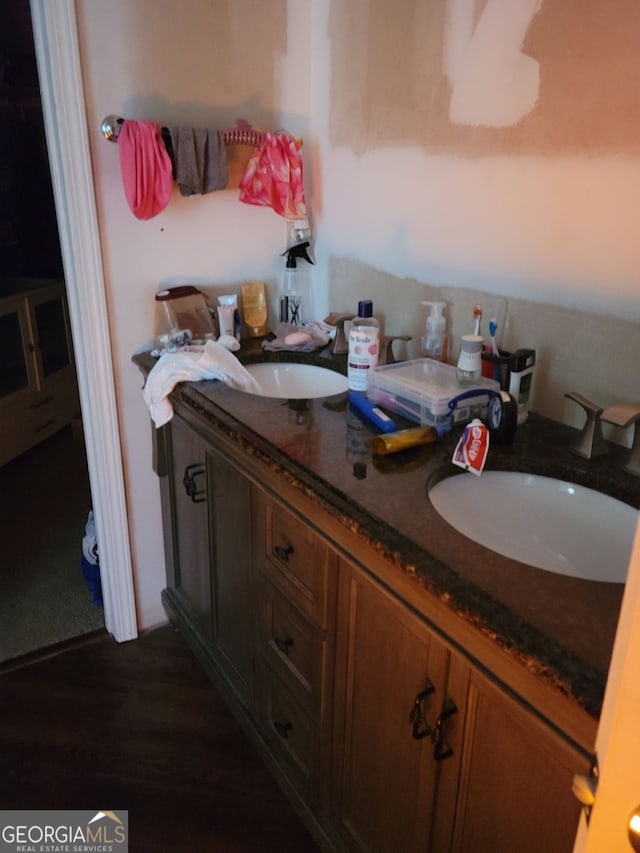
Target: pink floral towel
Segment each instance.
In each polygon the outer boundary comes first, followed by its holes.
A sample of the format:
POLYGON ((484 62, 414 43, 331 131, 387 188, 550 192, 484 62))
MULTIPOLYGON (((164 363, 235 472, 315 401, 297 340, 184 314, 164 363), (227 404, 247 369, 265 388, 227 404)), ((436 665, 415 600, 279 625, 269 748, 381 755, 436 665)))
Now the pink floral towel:
POLYGON ((240 184, 239 200, 245 203, 270 207, 283 218, 294 220, 306 217, 306 208, 303 179, 302 150, 302 140, 283 134, 273 134, 267 133, 263 142, 252 154, 240 184))
POLYGON ((152 122, 128 120, 123 123, 118 136, 118 142, 122 180, 126 199, 134 215, 139 219, 149 219, 158 214, 167 207, 173 187, 172 164, 162 139, 160 126, 152 122))

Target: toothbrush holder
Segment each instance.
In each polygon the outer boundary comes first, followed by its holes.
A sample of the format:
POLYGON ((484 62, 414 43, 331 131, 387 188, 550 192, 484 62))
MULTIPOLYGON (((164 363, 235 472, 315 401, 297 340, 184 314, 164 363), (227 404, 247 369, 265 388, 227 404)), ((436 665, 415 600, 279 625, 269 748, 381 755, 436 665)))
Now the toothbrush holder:
POLYGON ((507 351, 501 350, 497 356, 492 353, 490 348, 486 348, 481 354, 482 362, 482 375, 487 378, 494 379, 499 382, 502 390, 508 391, 510 386, 510 377, 513 353, 507 351))

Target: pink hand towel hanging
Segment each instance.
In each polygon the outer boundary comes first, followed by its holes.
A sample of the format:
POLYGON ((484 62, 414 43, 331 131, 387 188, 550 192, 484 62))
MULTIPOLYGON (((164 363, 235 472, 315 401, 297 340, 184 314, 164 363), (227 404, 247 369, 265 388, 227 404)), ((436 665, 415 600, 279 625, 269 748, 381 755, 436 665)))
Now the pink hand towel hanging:
POLYGON ((252 154, 240 184, 239 193, 240 201, 249 204, 267 206, 284 218, 294 220, 306 217, 306 206, 303 179, 302 150, 302 140, 283 134, 274 134, 266 133, 264 141, 252 154))
POLYGON ((123 124, 118 137, 121 173, 126 199, 134 215, 139 219, 148 219, 158 215, 167 205, 173 188, 172 165, 162 139, 160 126, 152 122, 127 120, 123 124))

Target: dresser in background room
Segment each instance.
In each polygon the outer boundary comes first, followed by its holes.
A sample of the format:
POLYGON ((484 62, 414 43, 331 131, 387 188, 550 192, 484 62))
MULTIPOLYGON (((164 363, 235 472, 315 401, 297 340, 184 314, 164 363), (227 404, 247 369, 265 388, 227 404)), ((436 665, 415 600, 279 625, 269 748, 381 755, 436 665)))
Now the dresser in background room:
POLYGON ((79 410, 78 392, 64 283, 63 280, 13 278, 0 281, 0 467, 70 423, 79 410))

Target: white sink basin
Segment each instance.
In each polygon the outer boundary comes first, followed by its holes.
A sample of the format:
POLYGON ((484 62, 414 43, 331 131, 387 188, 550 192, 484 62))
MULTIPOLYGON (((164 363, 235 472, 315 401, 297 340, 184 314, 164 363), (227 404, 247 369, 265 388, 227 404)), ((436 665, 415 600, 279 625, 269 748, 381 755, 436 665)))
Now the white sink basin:
POLYGON ((271 362, 247 365, 246 369, 259 382, 260 390, 246 392, 261 396, 288 399, 301 399, 322 398, 346 392, 348 388, 346 377, 332 370, 314 365, 298 363, 280 363, 271 362))
POLYGON ((436 511, 457 530, 474 541, 500 554, 541 569, 582 579, 625 583, 639 512, 624 503, 593 490, 561 480, 524 473, 489 471, 478 477, 467 474, 450 477, 439 482, 430 489, 429 497, 436 511))

